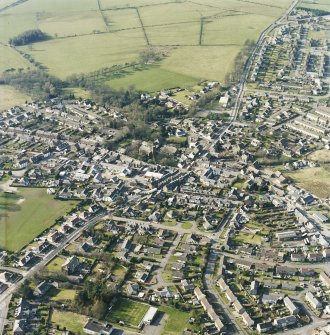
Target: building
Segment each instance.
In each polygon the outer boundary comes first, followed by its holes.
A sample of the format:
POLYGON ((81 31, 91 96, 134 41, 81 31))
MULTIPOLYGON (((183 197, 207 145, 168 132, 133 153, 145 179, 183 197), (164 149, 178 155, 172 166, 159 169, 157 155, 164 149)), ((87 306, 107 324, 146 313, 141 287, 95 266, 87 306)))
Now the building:
POLYGON ((251 327, 254 325, 254 322, 246 311, 242 314, 242 317, 243 321, 246 326, 251 327))
POLYGON ((305 296, 306 301, 315 309, 321 309, 322 307, 322 303, 316 298, 312 292, 307 292, 305 296))
POLYGON ((255 280, 251 282, 250 289, 250 294, 253 295, 257 295, 259 287, 259 282, 255 280))
POLYGON ((79 259, 75 256, 71 256, 73 257, 68 258, 62 266, 62 270, 65 274, 70 275, 74 274, 78 269, 80 265, 79 259))
POLYGON ((273 325, 271 321, 267 321, 269 322, 265 322, 257 324, 257 327, 256 327, 259 334, 263 333, 267 333, 268 332, 272 329, 273 325))
POLYGON ((86 334, 95 335, 109 335, 112 333, 113 329, 112 325, 108 324, 104 325, 92 319, 88 319, 85 325, 84 324, 83 330, 86 334))
POLYGON ((153 321, 155 318, 158 311, 159 310, 155 307, 150 307, 144 316, 142 321, 140 325, 140 327, 144 325, 150 325, 153 321))
POLYGON ((330 288, 330 279, 328 275, 324 272, 321 272, 319 277, 322 283, 328 288, 330 288))
POLYGON ((283 300, 284 304, 288 309, 292 315, 297 314, 299 311, 299 309, 292 301, 287 295, 283 300))
POLYGON ((274 320, 274 326, 278 327, 279 328, 287 328, 285 327, 291 326, 297 323, 297 320, 295 316, 291 315, 292 316, 288 316, 280 318, 274 320))

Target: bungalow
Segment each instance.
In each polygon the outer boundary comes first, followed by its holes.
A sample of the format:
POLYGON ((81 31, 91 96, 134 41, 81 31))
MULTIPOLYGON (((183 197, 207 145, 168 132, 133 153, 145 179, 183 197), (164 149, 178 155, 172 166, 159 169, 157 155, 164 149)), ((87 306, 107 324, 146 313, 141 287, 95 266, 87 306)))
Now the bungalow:
POLYGON ((86 334, 93 335, 109 335, 112 333, 113 329, 112 325, 108 324, 106 324, 104 325, 92 319, 88 319, 86 323, 83 328, 83 330, 86 334))

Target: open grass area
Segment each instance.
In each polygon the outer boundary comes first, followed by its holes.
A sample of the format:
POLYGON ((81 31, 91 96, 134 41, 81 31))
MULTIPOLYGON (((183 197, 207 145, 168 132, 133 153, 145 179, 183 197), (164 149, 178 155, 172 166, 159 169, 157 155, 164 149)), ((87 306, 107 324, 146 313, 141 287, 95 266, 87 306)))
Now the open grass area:
POLYGON ((47 264, 46 268, 49 272, 53 272, 53 273, 62 271, 61 270, 61 268, 65 261, 65 259, 60 257, 55 257, 51 262, 47 264))
POLYGON ((323 163, 330 162, 330 150, 324 149, 323 150, 319 150, 312 153, 313 154, 308 155, 308 159, 321 163, 323 163))
POLYGON ((164 69, 158 66, 152 66, 145 70, 137 71, 132 70, 127 72, 127 74, 121 78, 113 79, 107 82, 112 88, 118 89, 125 88, 133 84, 136 89, 144 91, 153 92, 164 89, 169 88, 180 87, 184 87, 192 85, 198 81, 198 79, 193 77, 164 69))
POLYGON ((57 301, 64 301, 68 300, 73 301, 75 297, 76 293, 76 291, 72 289, 59 289, 61 290, 56 290, 56 295, 53 296, 52 300, 57 301))
POLYGON ((148 310, 150 306, 127 299, 121 299, 117 301, 117 302, 110 312, 109 315, 109 321, 112 322, 119 323, 119 321, 123 321, 126 325, 134 327, 138 327, 144 316, 148 310))
POLYGON ((66 213, 74 207, 77 203, 76 201, 63 201, 55 200, 53 196, 47 194, 46 189, 40 188, 19 188, 17 194, 11 194, 0 192, 0 247, 14 251, 19 250, 41 233, 47 228, 53 225, 55 220, 66 213))
POLYGON ((17 105, 21 105, 25 103, 25 101, 30 101, 31 99, 30 97, 22 93, 16 89, 10 86, 4 85, 0 85, 0 98, 1 96, 0 103, 0 111, 2 110, 6 110, 17 105))
MULTIPOLYGON (((184 86, 196 83, 201 79, 223 81, 227 73, 232 70, 235 57, 239 52, 247 39, 256 40, 262 31, 284 12, 292 0, 281 0, 271 3, 267 0, 250 1, 230 0, 223 1, 215 0, 192 1, 160 0, 102 0, 98 1, 84 0, 29 0, 4 11, 0 16, 0 41, 7 43, 8 39, 30 29, 39 28, 50 35, 53 39, 20 48, 46 67, 51 74, 63 79, 73 74, 86 73, 117 64, 123 65, 130 62, 139 60, 139 53, 149 47, 166 48, 166 57, 153 68, 137 72, 128 71, 125 77, 110 80, 106 78, 101 79, 115 88, 123 88, 132 85, 141 90, 152 91, 179 86, 184 86)), ((6 63, 10 57, 6 56, 6 63)))
POLYGON ((285 174, 293 179, 295 183, 299 186, 315 195, 315 196, 323 198, 330 197, 330 173, 329 168, 321 167, 315 168, 307 168, 285 174))
POLYGON ((185 222, 183 223, 182 223, 181 227, 184 229, 191 229, 193 225, 191 222, 185 222))
POLYGON ((167 318, 166 321, 163 331, 161 335, 181 335, 184 330, 184 329, 188 327, 188 321, 190 317, 189 313, 178 310, 171 307, 162 306, 158 309, 165 313, 167 318))
POLYGON ((70 312, 66 312, 55 309, 52 314, 51 321, 51 322, 55 329, 58 324, 62 330, 64 326, 68 330, 75 334, 83 334, 83 327, 89 317, 82 315, 70 312))

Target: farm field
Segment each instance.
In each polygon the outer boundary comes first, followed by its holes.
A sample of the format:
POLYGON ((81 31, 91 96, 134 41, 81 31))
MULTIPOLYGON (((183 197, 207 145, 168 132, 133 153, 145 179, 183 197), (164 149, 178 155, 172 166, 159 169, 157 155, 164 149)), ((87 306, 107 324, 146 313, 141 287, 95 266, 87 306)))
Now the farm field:
POLYGON ((307 8, 323 10, 330 11, 330 4, 328 0, 314 0, 312 1, 304 0, 300 2, 300 7, 304 7, 307 8))
POLYGON ((123 321, 126 325, 134 327, 138 327, 143 318, 145 314, 148 310, 150 306, 130 300, 126 299, 120 299, 115 305, 112 309, 109 314, 109 321, 118 323, 119 321, 123 321))
POLYGON ((17 194, 11 194, 0 192, 0 247, 13 251, 19 250, 32 240, 38 235, 53 224, 56 219, 66 213, 78 203, 74 201, 62 201, 56 200, 50 195, 46 195, 46 189, 38 188, 20 188, 17 194))
POLYGON ((315 196, 325 198, 330 196, 330 172, 328 168, 322 167, 318 167, 314 168, 307 168, 285 174, 292 178, 298 186, 314 194, 315 196))
POLYGON ((20 69, 32 68, 33 66, 24 58, 16 51, 9 47, 0 44, 0 72, 3 72, 7 70, 12 68, 17 69, 22 68, 20 69))
POLYGON ((117 64, 121 65, 138 60, 141 51, 154 47, 166 49, 167 56, 157 65, 158 71, 154 68, 137 73, 128 72, 125 77, 113 79, 101 78, 116 89, 132 85, 139 89, 151 91, 195 83, 202 79, 223 81, 227 73, 233 69, 234 59, 240 51, 247 39, 256 40, 263 30, 285 11, 292 0, 280 0, 270 4, 268 0, 261 0, 257 2, 245 2, 237 0, 220 1, 216 0, 193 1, 143 0, 96 0, 28 0, 27 1, 0 12, 0 41, 7 43, 10 38, 29 29, 40 29, 51 36, 50 40, 19 48, 47 68, 51 74, 63 79, 73 74, 86 73, 117 64))
POLYGON ((31 100, 30 97, 22 93, 14 88, 10 86, 4 85, 0 85, 0 97, 1 95, 0 104, 0 112, 1 114, 1 110, 5 110, 10 108, 16 105, 21 105, 25 103, 25 101, 27 101, 31 100))
POLYGON ((308 155, 308 159, 310 159, 317 162, 321 163, 325 163, 330 162, 330 151, 326 149, 322 149, 314 152, 312 154, 308 155))

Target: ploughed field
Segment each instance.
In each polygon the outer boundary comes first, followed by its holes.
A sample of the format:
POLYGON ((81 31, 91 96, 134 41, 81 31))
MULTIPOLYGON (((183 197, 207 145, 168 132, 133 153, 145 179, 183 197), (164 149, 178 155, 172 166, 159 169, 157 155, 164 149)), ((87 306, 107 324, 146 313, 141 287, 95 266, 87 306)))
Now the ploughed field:
POLYGON ((32 0, 18 2, 7 0, 0 0, 0 43, 8 44, 9 39, 31 29, 39 29, 50 36, 49 40, 13 48, 2 46, 4 50, 0 66, 0 72, 10 68, 33 68, 33 64, 28 61, 29 57, 44 67, 52 74, 62 79, 74 74, 87 73, 115 65, 127 65, 125 71, 110 73, 102 76, 101 80, 116 88, 124 88, 133 84, 139 89, 151 91, 178 86, 187 86, 196 84, 201 79, 223 81, 227 73, 232 70, 235 57, 240 51, 247 40, 257 40, 261 32, 287 9, 291 0, 278 0, 274 2, 263 0, 255 2, 239 0, 199 0, 195 1, 157 0, 32 0), (139 54, 149 48, 153 48, 160 51, 164 57, 151 66, 135 67, 129 65, 133 62, 139 62, 139 54))

